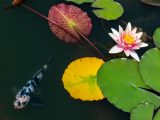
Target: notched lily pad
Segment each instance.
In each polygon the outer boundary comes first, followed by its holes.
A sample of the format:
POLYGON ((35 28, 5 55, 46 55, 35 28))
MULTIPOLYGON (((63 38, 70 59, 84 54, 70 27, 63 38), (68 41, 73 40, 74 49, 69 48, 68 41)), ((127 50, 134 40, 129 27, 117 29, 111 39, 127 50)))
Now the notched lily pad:
POLYGON ((117 2, 116 2, 113 0, 97 0, 93 2, 92 7, 96 8, 98 9, 94 10, 93 11, 97 17, 102 18, 108 20, 115 20, 122 16, 122 15, 124 11, 123 7, 117 2))
POLYGON ((98 72, 98 84, 104 96, 113 104, 118 108, 122 110, 127 112, 131 112, 133 108, 134 108, 141 103, 152 103, 154 104, 156 108, 160 106, 160 98, 154 94, 143 89, 140 88, 148 88, 143 82, 141 78, 141 76, 139 72, 139 67, 137 62, 133 60, 121 59, 114 59, 102 65, 98 72))
POLYGON ((62 81, 63 79, 64 88, 69 92, 72 97, 76 99, 80 99, 84 101, 88 101, 99 100, 103 99, 104 97, 102 94, 100 89, 97 84, 97 72, 101 65, 104 63, 103 60, 93 57, 85 57, 87 58, 82 58, 74 61, 68 66, 63 75, 62 81))
POLYGON ((154 111, 154 105, 153 104, 146 103, 138 105, 134 110, 133 108, 130 119, 133 120, 152 120, 154 111))
POLYGON ((65 1, 73 2, 79 4, 86 3, 90 3, 94 1, 95 0, 67 0, 65 1))
POLYGON ((159 92, 160 92, 160 50, 158 48, 154 48, 149 50, 142 56, 140 64, 140 72, 142 76, 143 80, 145 83, 146 84, 156 91, 159 92))
POLYGON ((160 120, 160 110, 158 110, 155 115, 154 119, 152 120, 160 120))
POLYGON ((156 29, 153 36, 154 42, 156 46, 160 48, 160 27, 156 29))
POLYGON ((80 32, 86 36, 88 36, 90 34, 92 27, 91 19, 88 17, 87 13, 83 11, 79 8, 75 6, 71 5, 67 5, 67 4, 62 3, 57 5, 52 6, 50 10, 49 11, 48 18, 56 23, 56 25, 50 22, 49 23, 50 28, 53 33, 60 39, 66 42, 71 43, 75 43, 80 41, 80 37, 79 33, 73 28, 77 28, 80 32))

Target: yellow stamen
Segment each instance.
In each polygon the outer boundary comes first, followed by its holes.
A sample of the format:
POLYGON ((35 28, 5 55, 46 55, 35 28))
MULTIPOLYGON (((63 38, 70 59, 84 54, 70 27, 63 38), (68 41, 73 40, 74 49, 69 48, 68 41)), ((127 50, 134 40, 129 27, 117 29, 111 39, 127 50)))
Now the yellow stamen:
POLYGON ((125 34, 123 37, 123 41, 127 44, 133 44, 135 40, 133 36, 129 34, 125 34))

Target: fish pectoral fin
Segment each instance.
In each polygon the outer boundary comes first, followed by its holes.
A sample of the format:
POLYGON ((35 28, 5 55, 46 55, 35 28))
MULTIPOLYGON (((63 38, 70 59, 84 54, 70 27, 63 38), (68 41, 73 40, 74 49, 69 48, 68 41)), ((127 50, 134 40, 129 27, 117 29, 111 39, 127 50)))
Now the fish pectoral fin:
POLYGON ((34 95, 37 95, 41 94, 41 90, 42 91, 40 88, 34 92, 34 95))
POLYGON ((11 88, 11 91, 15 96, 21 89, 15 86, 11 88))
POLYGON ((36 106, 42 106, 43 104, 43 102, 38 98, 34 96, 32 96, 30 102, 31 105, 36 106))

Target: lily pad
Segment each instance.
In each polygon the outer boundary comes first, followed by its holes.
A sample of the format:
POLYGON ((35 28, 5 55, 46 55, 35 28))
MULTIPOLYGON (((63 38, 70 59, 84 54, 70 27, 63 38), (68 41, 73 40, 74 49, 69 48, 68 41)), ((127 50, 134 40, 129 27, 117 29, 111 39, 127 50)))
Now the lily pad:
POLYGON ((103 99, 104 97, 102 94, 100 89, 97 84, 97 72, 101 65, 104 63, 103 60, 93 57, 85 57, 87 58, 82 58, 74 61, 68 66, 63 75, 62 81, 63 79, 64 88, 69 92, 72 97, 76 99, 80 99, 84 101, 88 101, 99 100, 103 99))
POLYGON ((160 75, 159 77, 160 73, 160 50, 158 48, 154 48, 149 50, 142 56, 140 64, 140 72, 145 83, 146 84, 156 91, 159 92, 160 92, 160 75))
POLYGON ((143 82, 139 73, 139 69, 138 62, 134 61, 135 60, 119 59, 114 59, 102 65, 103 66, 99 69, 97 77, 98 79, 98 84, 104 96, 108 98, 108 100, 118 108, 126 112, 131 112, 135 107, 141 103, 152 103, 154 104, 156 108, 160 106, 160 97, 156 96, 157 95, 140 88, 148 88, 143 82))
POLYGON ((154 112, 154 105, 153 104, 145 103, 143 104, 138 105, 132 112, 131 115, 131 120, 152 120, 154 112))
POLYGON ((156 46, 160 48, 160 27, 156 29, 153 36, 154 42, 156 46))
POLYGON ((158 110, 155 115, 154 119, 152 120, 160 120, 160 110, 158 110))
POLYGON ((93 2, 92 7, 97 8, 99 9, 93 10, 93 11, 97 17, 102 18, 108 20, 115 20, 122 16, 122 15, 124 11, 123 7, 117 2, 116 2, 113 0, 97 0, 93 2))
POLYGON ((141 2, 146 4, 156 6, 160 6, 160 0, 141 0, 141 2))
POLYGON ((83 35, 88 36, 90 33, 92 29, 92 25, 91 20, 88 16, 86 12, 82 11, 81 9, 77 7, 72 5, 69 5, 63 3, 56 5, 52 6, 50 10, 49 11, 48 18, 56 23, 56 24, 51 23, 53 22, 49 22, 49 25, 52 32, 60 39, 66 42, 71 43, 75 43, 81 41, 79 33, 74 29, 74 28, 78 29, 83 35))
POLYGON ((90 3, 94 1, 95 0, 67 0, 65 1, 73 2, 79 4, 86 3, 90 3))

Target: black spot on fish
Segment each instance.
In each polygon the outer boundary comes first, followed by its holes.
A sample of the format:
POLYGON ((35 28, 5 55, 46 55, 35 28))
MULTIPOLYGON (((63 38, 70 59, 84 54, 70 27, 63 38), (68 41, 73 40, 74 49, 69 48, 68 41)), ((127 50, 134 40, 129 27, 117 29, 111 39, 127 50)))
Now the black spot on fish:
POLYGON ((31 84, 35 91, 36 87, 34 80, 32 80, 31 84))
POLYGON ((18 106, 20 106, 22 104, 19 102, 17 102, 18 106))
POLYGON ((40 82, 38 78, 36 77, 35 76, 34 81, 37 87, 40 83, 40 82))
POLYGON ((22 89, 20 96, 23 96, 25 93, 25 89, 22 89))

